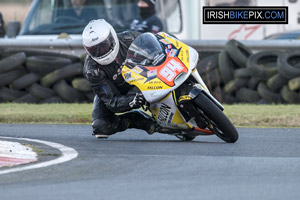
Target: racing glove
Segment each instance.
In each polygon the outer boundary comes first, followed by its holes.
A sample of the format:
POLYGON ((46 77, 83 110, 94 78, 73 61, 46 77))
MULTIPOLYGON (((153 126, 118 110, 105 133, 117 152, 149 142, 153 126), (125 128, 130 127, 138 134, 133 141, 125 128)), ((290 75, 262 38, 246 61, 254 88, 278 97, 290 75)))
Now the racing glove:
POLYGON ((146 103, 146 101, 144 97, 141 93, 136 93, 136 94, 133 99, 133 100, 129 102, 129 106, 133 109, 134 109, 138 108, 142 106, 146 103))

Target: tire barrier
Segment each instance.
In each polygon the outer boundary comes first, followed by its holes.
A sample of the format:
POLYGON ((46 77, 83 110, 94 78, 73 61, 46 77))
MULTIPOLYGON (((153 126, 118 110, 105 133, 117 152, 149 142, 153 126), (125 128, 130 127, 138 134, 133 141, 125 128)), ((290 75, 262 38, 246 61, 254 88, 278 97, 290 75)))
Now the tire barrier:
POLYGON ((288 79, 291 79, 300 76, 300 51, 294 51, 292 52, 286 52, 282 54, 279 56, 277 66, 279 71, 282 76, 288 79))
POLYGON ((80 57, 56 53, 29 50, 19 51, 8 51, 2 50, 0 57, 0 102, 32 103, 53 103, 76 102, 92 102, 94 95, 87 80, 83 78, 83 63, 80 57))
POLYGON ((12 88, 18 90, 25 88, 33 84, 39 80, 41 78, 40 75, 39 75, 35 73, 30 73, 26 74, 20 78, 12 82, 11 87, 12 88))
POLYGON ((64 67, 51 72, 45 76, 41 79, 41 83, 46 87, 50 87, 51 86, 55 83, 63 79, 70 78, 77 75, 82 75, 83 69, 83 67, 81 63, 74 63, 76 64, 71 64, 64 67))
MULTIPOLYGON (((223 103, 231 104, 236 103, 252 103, 259 104, 282 103, 291 103, 296 104, 300 103, 300 50, 288 51, 261 51, 253 53, 249 48, 235 40, 230 40, 225 46, 224 50, 200 60, 198 64, 197 69, 206 84, 216 99, 223 103)), ((44 103, 81 102, 92 102, 94 98, 94 94, 91 89, 87 80, 83 78, 82 72, 85 55, 79 57, 57 53, 27 50, 18 51, 14 50, 6 51, 5 49, 0 52, 0 102, 44 103)))
POLYGON ((0 99, 4 100, 2 101, 6 101, 10 102, 15 100, 27 94, 26 93, 25 91, 22 91, 10 89, 6 87, 2 87, 1 89, 0 87, 0 99))
POLYGON ((26 56, 24 52, 19 52, 21 53, 17 53, 10 56, 1 60, 0 63, 0 73, 3 73, 14 69, 21 65, 26 60, 26 56))
POLYGON ((231 58, 239 67, 246 68, 246 64, 248 59, 252 54, 251 50, 249 49, 241 43, 235 40, 230 40, 226 43, 225 47, 225 51, 229 54, 231 58))
POLYGON ((254 103, 259 104, 282 103, 287 103, 300 104, 300 51, 298 50, 291 51, 265 50, 253 53, 249 48, 234 39, 227 42, 224 50, 213 56, 208 57, 198 63, 198 71, 201 71, 201 76, 216 99, 217 99, 223 103, 233 104, 231 103, 254 103), (208 65, 202 63, 216 63, 216 57, 218 60, 218 64, 212 64, 206 67, 208 65), (219 77, 219 81, 215 79, 219 77), (201 68, 203 66, 206 68, 201 68))
POLYGON ((41 75, 45 75, 57 69, 59 69, 64 66, 71 64, 71 60, 67 58, 58 57, 48 56, 31 56, 27 58, 25 63, 26 67, 29 71, 34 72, 41 75))
POLYGON ((207 57, 202 60, 199 61, 197 68, 198 72, 201 76, 213 70, 218 68, 218 55, 214 55, 207 57))
POLYGON ((299 93, 293 91, 289 89, 290 88, 286 85, 281 89, 280 93, 283 99, 287 102, 293 104, 299 103, 300 101, 300 97, 299 93))
POLYGON ((276 67, 276 65, 277 59, 281 52, 277 51, 262 51, 260 52, 259 52, 250 56, 247 62, 247 70, 248 68, 251 75, 251 76, 255 77, 261 80, 266 80, 276 74, 278 71, 276 67))
POLYGON ((219 69, 222 81, 226 84, 227 83, 231 81, 234 77, 234 64, 232 60, 226 51, 222 51, 219 55, 218 60, 219 58, 219 69))

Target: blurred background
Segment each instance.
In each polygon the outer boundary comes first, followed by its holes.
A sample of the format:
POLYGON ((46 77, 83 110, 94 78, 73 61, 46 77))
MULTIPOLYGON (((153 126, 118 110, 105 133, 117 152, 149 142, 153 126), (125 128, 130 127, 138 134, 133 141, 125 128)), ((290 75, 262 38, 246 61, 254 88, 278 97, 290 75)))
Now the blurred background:
MULTIPOLYGON (((200 59, 198 66, 198 71, 212 93, 220 102, 229 104, 236 103, 300 103, 300 40, 300 0, 156 0, 155 10, 157 16, 162 20, 163 31, 173 34, 198 51, 200 59), (202 24, 202 6, 288 6, 289 12, 289 24, 240 24, 227 25, 213 24, 202 24)), ((0 102, 18 102, 35 103, 58 102, 91 102, 94 96, 88 83, 82 76, 83 63, 86 55, 82 44, 81 33, 88 21, 69 17, 61 17, 60 13, 73 9, 72 0, 25 0, 21 1, 13 0, 0 0, 0 8, 5 26, 5 31, 0 32, 0 102)), ((97 14, 97 18, 103 18, 113 25, 117 32, 130 30, 132 21, 138 16, 137 0, 86 0, 85 8, 94 9, 97 14)))
POLYGON ((2 13, 4 21, 6 22, 11 21, 19 21, 22 23, 27 15, 30 9, 30 6, 32 2, 32 0, 0 0, 0 12, 2 13))

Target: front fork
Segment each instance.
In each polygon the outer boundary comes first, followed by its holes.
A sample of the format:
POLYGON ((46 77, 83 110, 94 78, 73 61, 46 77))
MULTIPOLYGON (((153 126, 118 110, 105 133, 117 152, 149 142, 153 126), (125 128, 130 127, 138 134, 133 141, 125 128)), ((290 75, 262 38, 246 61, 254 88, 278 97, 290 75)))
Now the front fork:
POLYGON ((198 72, 196 67, 191 74, 193 76, 198 83, 199 84, 195 84, 193 89, 191 90, 190 94, 189 94, 192 99, 196 98, 198 94, 199 95, 202 91, 211 101, 213 101, 223 112, 224 108, 219 101, 212 96, 205 84, 198 72))
POLYGON ((213 103, 217 105, 218 108, 223 111, 224 107, 211 95, 205 84, 199 74, 197 70, 195 69, 192 74, 193 78, 199 83, 191 83, 186 86, 187 87, 181 88, 180 96, 178 99, 178 105, 181 112, 186 121, 188 121, 192 118, 194 118, 199 128, 203 129, 209 126, 210 126, 210 122, 202 111, 202 110, 198 108, 194 105, 193 100, 199 95, 206 95, 213 103))
POLYGON ((214 98, 211 94, 204 89, 201 84, 195 84, 194 86, 193 84, 193 89, 190 91, 189 96, 190 96, 192 100, 196 98, 200 93, 202 93, 208 97, 213 103, 217 105, 217 107, 221 109, 223 112, 224 108, 218 100, 214 98))

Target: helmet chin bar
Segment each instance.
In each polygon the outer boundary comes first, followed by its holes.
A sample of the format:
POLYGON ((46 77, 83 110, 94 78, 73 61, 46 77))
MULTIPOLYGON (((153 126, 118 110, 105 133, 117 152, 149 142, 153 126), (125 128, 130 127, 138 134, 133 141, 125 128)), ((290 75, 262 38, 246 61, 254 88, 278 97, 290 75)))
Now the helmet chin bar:
POLYGON ((99 64, 102 65, 106 65, 110 64, 115 60, 116 56, 114 56, 111 54, 107 55, 106 57, 102 58, 95 58, 91 57, 99 64))

